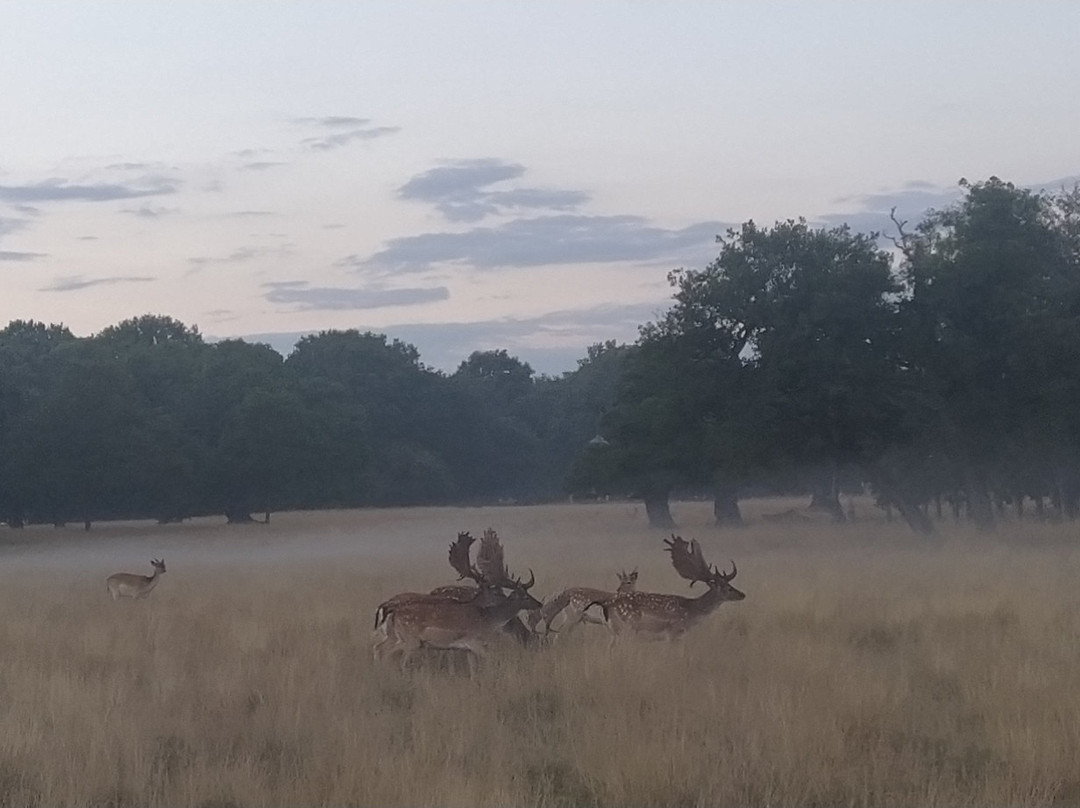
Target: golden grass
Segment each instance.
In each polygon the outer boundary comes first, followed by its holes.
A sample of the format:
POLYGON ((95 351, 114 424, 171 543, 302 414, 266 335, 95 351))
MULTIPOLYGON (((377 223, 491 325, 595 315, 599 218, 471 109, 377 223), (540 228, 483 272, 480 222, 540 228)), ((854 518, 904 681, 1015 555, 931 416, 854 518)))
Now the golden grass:
MULTIPOLYGON (((572 585, 615 587, 615 569, 639 566, 641 589, 687 593, 637 507, 615 504, 477 509, 423 509, 275 515, 271 524, 227 528, 209 520, 182 526, 102 525, 90 533, 36 529, 0 532, 0 649, 0 805, 83 806, 653 806, 1080 806, 1080 547, 1076 526, 1009 525, 988 541, 946 524, 942 545, 916 544, 903 526, 868 520, 849 526, 763 524, 726 532, 710 526, 706 504, 676 504, 683 535, 700 539, 711 561, 737 560, 746 601, 723 606, 681 642, 609 646, 603 628, 588 626, 540 653, 507 648, 492 656, 474 679, 426 667, 407 673, 371 662, 368 643, 374 606, 396 591, 423 589, 453 580, 444 552, 458 529, 498 528, 515 573, 534 567, 541 595, 572 585), (103 578, 117 569, 149 572, 148 559, 165 554, 170 571, 147 601, 110 602, 103 578)), ((788 506, 771 501, 747 506, 749 515, 788 506)))

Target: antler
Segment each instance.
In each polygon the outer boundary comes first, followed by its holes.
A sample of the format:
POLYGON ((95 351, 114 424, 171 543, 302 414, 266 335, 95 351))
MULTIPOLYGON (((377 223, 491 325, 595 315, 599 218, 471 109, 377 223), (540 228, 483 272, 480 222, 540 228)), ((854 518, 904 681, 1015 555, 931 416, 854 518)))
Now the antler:
POLYGON ((665 539, 666 550, 670 553, 673 566, 678 574, 691 582, 691 587, 696 581, 708 582, 716 574, 704 560, 700 546, 696 539, 688 543, 680 537, 673 534, 670 540, 665 539))
POLYGON ((470 558, 470 549, 475 539, 467 532, 459 532, 455 541, 450 544, 449 553, 449 562, 453 569, 459 573, 459 580, 467 578, 474 580, 477 584, 481 583, 482 577, 480 573, 472 564, 470 558))
POLYGON ((489 528, 484 531, 476 561, 476 567, 485 580, 493 584, 505 584, 510 585, 511 583, 504 559, 504 552, 495 529, 489 528))
POLYGON ((520 578, 516 577, 512 579, 507 578, 506 581, 514 587, 519 588, 526 591, 532 587, 536 581, 532 570, 530 568, 530 580, 527 584, 521 582, 520 578))

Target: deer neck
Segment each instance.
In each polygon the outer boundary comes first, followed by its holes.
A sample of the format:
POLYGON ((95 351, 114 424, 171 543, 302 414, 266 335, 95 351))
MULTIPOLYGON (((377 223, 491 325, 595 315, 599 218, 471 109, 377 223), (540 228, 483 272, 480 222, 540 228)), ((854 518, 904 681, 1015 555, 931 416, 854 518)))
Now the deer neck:
POLYGON ((506 622, 515 617, 524 607, 520 602, 511 599, 507 599, 499 603, 480 607, 481 611, 487 619, 494 623, 506 622))
POLYGON ((719 589, 714 587, 709 587, 706 592, 694 599, 689 599, 688 608, 694 613, 700 615, 704 615, 709 613, 719 606, 723 601, 719 589))

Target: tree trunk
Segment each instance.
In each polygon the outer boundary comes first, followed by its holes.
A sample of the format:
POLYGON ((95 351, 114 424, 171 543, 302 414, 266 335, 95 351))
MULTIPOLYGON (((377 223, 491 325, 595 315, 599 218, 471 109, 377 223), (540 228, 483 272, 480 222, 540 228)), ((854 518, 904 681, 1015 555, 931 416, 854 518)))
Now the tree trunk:
POLYGON ((839 499, 839 471, 837 465, 831 461, 827 466, 822 468, 814 477, 811 483, 811 496, 810 509, 829 513, 835 522, 845 522, 845 517, 839 499))
POLYGON ((646 492, 642 497, 645 504, 649 525, 653 527, 668 529, 676 527, 670 511, 668 489, 659 490, 646 492))
POLYGON ((890 472, 878 463, 869 463, 864 466, 864 470, 872 485, 886 503, 894 504, 907 525, 915 532, 924 536, 934 536, 936 532, 933 523, 928 516, 907 494, 902 487, 895 482, 890 472))
POLYGON ((996 526, 996 521, 991 501, 984 482, 974 469, 969 468, 965 471, 964 480, 968 504, 968 512, 969 518, 979 532, 989 532, 994 530, 996 526))
POLYGON ((723 526, 740 526, 744 524, 739 507, 736 486, 718 482, 715 487, 713 511, 716 524, 723 526))

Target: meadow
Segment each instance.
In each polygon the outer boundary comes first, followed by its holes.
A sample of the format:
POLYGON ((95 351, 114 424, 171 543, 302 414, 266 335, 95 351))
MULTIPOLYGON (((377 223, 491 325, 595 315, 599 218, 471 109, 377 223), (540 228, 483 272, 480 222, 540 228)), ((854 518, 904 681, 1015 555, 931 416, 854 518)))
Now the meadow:
POLYGON ((712 527, 708 503, 674 503, 682 536, 700 540, 707 558, 723 567, 735 558, 746 601, 724 605, 679 642, 609 644, 605 628, 588 625, 542 650, 498 649, 473 678, 427 665, 406 672, 372 662, 369 646, 374 608, 389 595, 454 582, 445 551, 458 530, 498 529, 512 573, 535 572, 540 597, 574 584, 614 588, 617 569, 639 568, 639 589, 696 595, 670 567, 658 532, 647 528, 641 508, 627 503, 274 514, 270 525, 227 526, 212 518, 180 525, 108 524, 82 529, 0 529, 0 806, 191 806, 201 808, 274 806, 1080 806, 1080 528, 1074 524, 1005 523, 989 538, 943 522, 939 541, 923 542, 861 501, 855 524, 765 522, 760 514, 785 510, 792 502, 762 500, 746 503, 747 528, 712 527), (148 600, 112 602, 104 578, 118 569, 149 574, 149 559, 164 556, 169 570, 148 600))

